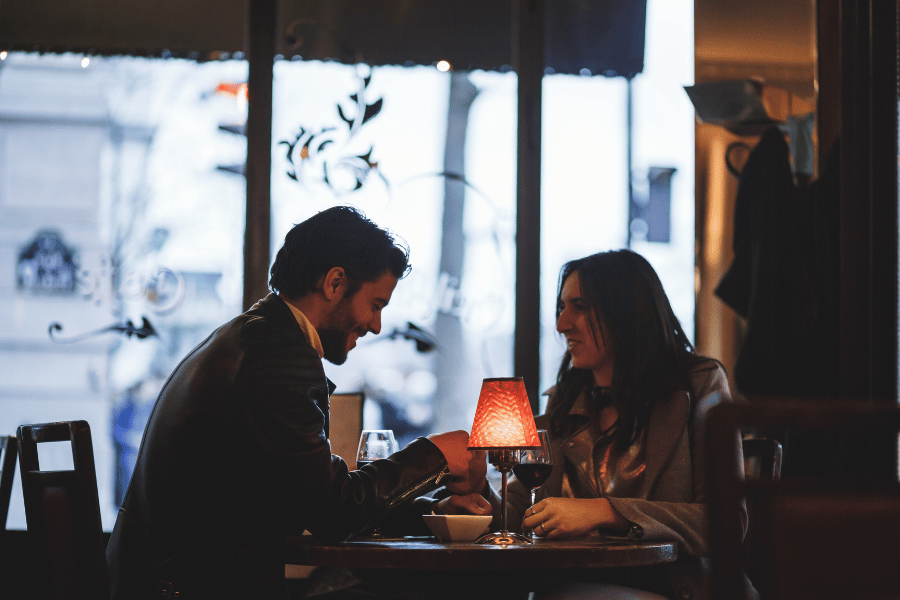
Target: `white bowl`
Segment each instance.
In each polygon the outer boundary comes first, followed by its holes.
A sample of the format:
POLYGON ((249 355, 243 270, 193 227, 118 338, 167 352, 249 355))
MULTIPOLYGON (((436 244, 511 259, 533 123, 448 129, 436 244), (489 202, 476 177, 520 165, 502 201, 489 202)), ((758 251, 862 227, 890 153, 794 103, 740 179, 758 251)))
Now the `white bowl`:
POLYGON ((466 515, 423 515, 426 524, 438 539, 443 542, 453 542, 473 541, 487 531, 492 520, 492 516, 466 515))

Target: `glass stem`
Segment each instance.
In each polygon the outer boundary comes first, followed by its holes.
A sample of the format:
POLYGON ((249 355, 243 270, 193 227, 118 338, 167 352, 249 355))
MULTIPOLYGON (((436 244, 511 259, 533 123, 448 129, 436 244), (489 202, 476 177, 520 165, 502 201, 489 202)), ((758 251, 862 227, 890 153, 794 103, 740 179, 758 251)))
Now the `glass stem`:
POLYGON ((501 532, 504 537, 507 536, 508 531, 507 526, 507 470, 501 471, 502 477, 502 501, 501 524, 501 532))
MULTIPOLYGON (((536 499, 536 488, 533 488, 530 493, 531 493, 532 507, 532 512, 536 499)), ((530 530, 529 537, 533 539, 537 539, 534 526, 530 530)))

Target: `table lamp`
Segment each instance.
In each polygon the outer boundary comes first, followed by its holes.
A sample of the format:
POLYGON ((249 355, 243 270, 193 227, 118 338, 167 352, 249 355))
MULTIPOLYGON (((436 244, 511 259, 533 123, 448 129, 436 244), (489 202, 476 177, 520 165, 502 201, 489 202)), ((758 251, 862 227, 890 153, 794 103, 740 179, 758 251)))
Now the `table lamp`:
POLYGON ((485 378, 483 382, 467 449, 487 451, 488 461, 500 471, 502 476, 502 498, 501 531, 487 534, 478 539, 476 543, 497 545, 530 544, 531 540, 524 535, 507 532, 507 476, 516 461, 516 450, 540 448, 540 443, 523 380, 520 376, 503 378, 485 378))

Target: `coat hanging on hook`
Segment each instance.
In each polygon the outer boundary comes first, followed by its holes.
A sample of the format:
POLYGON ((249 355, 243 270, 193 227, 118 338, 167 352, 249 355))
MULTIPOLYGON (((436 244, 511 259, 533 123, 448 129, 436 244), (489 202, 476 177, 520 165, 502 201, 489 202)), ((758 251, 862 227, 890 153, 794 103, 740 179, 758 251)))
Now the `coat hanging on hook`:
POLYGON ((834 332, 835 270, 840 259, 832 250, 839 247, 835 240, 839 184, 839 160, 834 149, 820 179, 807 186, 797 186, 791 168, 790 149, 779 127, 772 127, 764 133, 740 172, 734 217, 733 261, 716 289, 716 295, 746 320, 746 329, 735 367, 735 383, 742 392, 789 395, 827 395, 834 392, 833 345, 828 343, 828 331, 834 332))

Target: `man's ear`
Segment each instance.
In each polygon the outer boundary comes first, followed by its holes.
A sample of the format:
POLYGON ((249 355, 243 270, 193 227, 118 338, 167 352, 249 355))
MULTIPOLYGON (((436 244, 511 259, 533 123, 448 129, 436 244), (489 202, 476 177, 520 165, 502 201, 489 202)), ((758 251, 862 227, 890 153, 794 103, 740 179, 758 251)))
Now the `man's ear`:
POLYGON ((334 267, 325 274, 323 285, 323 292, 327 300, 341 299, 346 290, 347 277, 343 267, 334 267))

